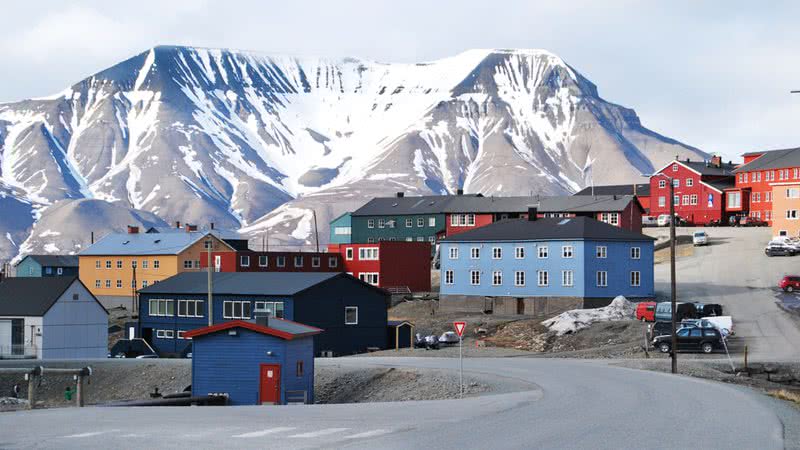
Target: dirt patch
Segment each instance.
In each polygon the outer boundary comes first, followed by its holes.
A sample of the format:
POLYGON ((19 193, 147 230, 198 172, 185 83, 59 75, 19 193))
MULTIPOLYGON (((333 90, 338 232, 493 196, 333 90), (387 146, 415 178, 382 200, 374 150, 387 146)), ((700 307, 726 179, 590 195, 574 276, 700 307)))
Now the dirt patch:
MULTIPOLYGON (((691 257, 694 253, 694 247, 691 242, 691 240, 687 243, 681 241, 681 239, 676 239, 676 259, 678 258, 691 257)), ((670 246, 654 251, 654 264, 668 263, 670 259, 670 246)))
POLYGON ((790 402, 794 404, 798 407, 800 407, 800 390, 777 389, 768 391, 767 394, 773 397, 790 402))

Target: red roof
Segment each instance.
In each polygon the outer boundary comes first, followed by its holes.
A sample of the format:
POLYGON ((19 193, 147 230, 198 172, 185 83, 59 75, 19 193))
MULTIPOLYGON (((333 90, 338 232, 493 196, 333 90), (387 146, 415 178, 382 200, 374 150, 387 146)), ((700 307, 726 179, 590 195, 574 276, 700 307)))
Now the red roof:
POLYGON ((281 338, 287 340, 319 334, 324 330, 284 319, 270 318, 269 322, 280 321, 289 327, 279 327, 288 329, 280 329, 271 327, 267 327, 251 322, 239 320, 231 321, 197 329, 185 332, 185 338, 192 338, 217 332, 237 328, 244 328, 258 333, 281 338))

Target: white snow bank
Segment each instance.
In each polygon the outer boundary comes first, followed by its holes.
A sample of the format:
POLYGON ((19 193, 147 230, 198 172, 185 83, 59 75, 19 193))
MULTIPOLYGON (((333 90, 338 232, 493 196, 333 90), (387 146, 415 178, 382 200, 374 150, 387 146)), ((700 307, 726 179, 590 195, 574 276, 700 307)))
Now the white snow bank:
POLYGON ((635 309, 634 304, 630 302, 623 296, 617 296, 608 306, 599 308, 589 309, 577 309, 567 311, 555 317, 542 322, 550 331, 554 332, 559 336, 566 334, 573 333, 588 327, 595 322, 610 321, 630 319, 634 317, 635 309))

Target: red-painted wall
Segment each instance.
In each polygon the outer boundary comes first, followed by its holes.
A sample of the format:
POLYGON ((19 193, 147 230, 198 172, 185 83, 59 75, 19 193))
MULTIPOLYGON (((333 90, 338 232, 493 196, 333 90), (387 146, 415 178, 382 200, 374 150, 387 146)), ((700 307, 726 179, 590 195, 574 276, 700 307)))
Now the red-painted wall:
MULTIPOLYGON (((238 252, 212 252, 212 266, 215 266, 216 256, 220 256, 220 272, 345 272, 340 253, 318 252, 270 252, 240 251, 238 252), (241 256, 249 256, 249 266, 245 267, 241 266, 241 256), (294 261, 294 256, 302 256, 302 266, 296 268, 294 261), (260 256, 267 256, 267 267, 261 266, 259 262, 260 256), (312 261, 313 257, 320 257, 319 267, 313 267, 312 261), (283 267, 278 267, 278 260, 281 256, 285 258, 285 263, 283 267), (332 264, 330 258, 334 259, 336 263, 332 264)), ((201 258, 201 268, 207 268, 207 258, 201 258)))
MULTIPOLYGON (((680 180, 674 192, 681 202, 675 204, 675 213, 686 220, 689 224, 706 225, 713 220, 719 220, 726 217, 724 205, 724 194, 701 182, 714 178, 704 178, 698 173, 678 163, 674 162, 660 172, 669 177, 680 180), (697 195, 697 203, 693 205, 684 203, 691 203, 691 195, 697 195), (693 186, 687 187, 687 179, 693 180, 693 186), (673 172, 673 165, 677 165, 678 170, 673 172), (684 196, 688 196, 688 202, 685 202, 684 196), (711 204, 709 207, 709 194, 711 198, 711 204)), ((669 183, 664 177, 654 176, 650 178, 651 192, 650 216, 657 216, 663 214, 669 214, 670 203, 669 192, 669 183), (664 206, 659 206, 659 198, 664 196, 664 206), (665 185, 662 189, 659 185, 660 180, 665 180, 665 185)))
POLYGON ((446 235, 449 236, 467 231, 493 223, 493 214, 475 214, 475 224, 467 226, 457 226, 451 225, 451 216, 454 214, 448 214, 445 216, 446 228, 446 235))
MULTIPOLYGON (((752 171, 737 173, 735 177, 735 182, 736 188, 742 190, 743 203, 743 208, 736 211, 765 220, 771 225, 772 221, 772 184, 777 183, 796 181, 800 178, 800 167, 792 166, 780 169, 776 169, 752 171), (745 204, 744 197, 746 197, 750 200, 745 204)), ((750 157, 750 161, 756 158, 750 157)))
POLYGON ((651 205, 651 197, 649 196, 640 196, 636 195, 642 207, 645 212, 645 214, 649 214, 650 209, 651 205))
POLYGON ((357 278, 363 273, 378 273, 379 277, 377 286, 385 289, 407 287, 413 292, 431 292, 431 246, 426 242, 381 241, 373 244, 329 244, 329 252, 339 252, 345 271, 357 278), (378 248, 378 260, 359 260, 359 248, 378 248), (347 259, 347 248, 352 249, 352 259, 347 259))

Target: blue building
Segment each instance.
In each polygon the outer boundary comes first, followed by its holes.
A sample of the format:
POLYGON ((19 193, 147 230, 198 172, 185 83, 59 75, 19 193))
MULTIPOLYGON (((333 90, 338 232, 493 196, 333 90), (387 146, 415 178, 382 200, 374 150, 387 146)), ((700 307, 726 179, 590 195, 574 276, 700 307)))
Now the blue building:
POLYGON ((330 222, 330 243, 335 244, 347 244, 352 243, 352 217, 350 212, 347 212, 336 218, 330 222))
MULTIPOLYGON (((259 315, 283 318, 326 330, 315 339, 315 355, 346 355, 365 352, 369 349, 384 349, 387 341, 387 308, 390 294, 344 273, 330 272, 214 272, 212 276, 213 294, 212 325, 235 320, 249 320, 259 315)), ((186 339, 185 332, 209 325, 207 302, 207 273, 185 272, 174 276, 139 291, 139 336, 148 342, 155 351, 164 356, 185 355, 190 349, 190 340, 186 339)))
POLYGON ((16 264, 16 277, 38 277, 61 276, 68 276, 73 277, 78 276, 78 255, 27 255, 21 261, 16 264))
POLYGON ((500 314, 548 315, 568 309, 603 306, 619 295, 634 299, 645 299, 654 297, 653 238, 586 217, 573 218, 515 219, 502 221, 446 238, 441 245, 441 273, 440 308, 444 311, 490 311, 500 314))
POLYGON ((213 394, 227 394, 231 405, 281 404, 292 403, 314 403, 314 336, 319 334, 322 330, 282 319, 260 317, 254 322, 236 320, 194 330, 185 334, 193 340, 192 371, 192 395, 197 396, 213 394))

